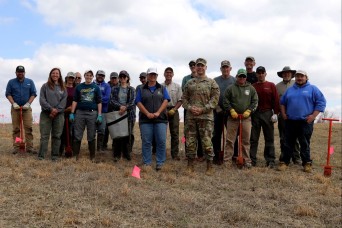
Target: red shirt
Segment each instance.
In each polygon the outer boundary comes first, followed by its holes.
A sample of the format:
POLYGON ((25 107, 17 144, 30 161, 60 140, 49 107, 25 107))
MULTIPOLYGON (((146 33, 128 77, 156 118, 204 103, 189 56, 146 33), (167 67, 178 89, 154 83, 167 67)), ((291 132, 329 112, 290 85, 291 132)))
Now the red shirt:
POLYGON ((266 111, 271 110, 273 109, 275 114, 278 114, 280 110, 279 109, 279 97, 275 84, 271 82, 266 81, 264 82, 257 82, 253 84, 253 86, 256 90, 258 95, 258 105, 257 110, 262 112, 266 111))

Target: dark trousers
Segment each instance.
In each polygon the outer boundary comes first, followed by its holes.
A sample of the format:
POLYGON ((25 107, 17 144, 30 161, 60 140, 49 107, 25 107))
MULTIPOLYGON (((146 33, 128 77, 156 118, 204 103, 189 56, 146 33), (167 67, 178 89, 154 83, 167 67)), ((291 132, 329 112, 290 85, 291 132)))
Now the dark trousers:
MULTIPOLYGON (((285 121, 280 114, 279 116, 278 114, 278 126, 280 142, 280 146, 281 152, 279 160, 281 160, 283 156, 285 149, 285 121)), ((295 163, 301 160, 300 153, 300 147, 298 139, 297 138, 295 145, 292 156, 292 161, 295 163)))
MULTIPOLYGON (((200 135, 198 131, 197 133, 197 157, 203 157, 204 153, 203 155, 203 150, 201 140, 199 136, 200 135)), ((186 118, 186 114, 187 110, 185 108, 184 111, 184 123, 185 125, 186 118)), ((187 154, 186 152, 185 150, 185 154, 187 154)), ((186 151, 186 148, 185 149, 186 151)))
POLYGON ((224 148, 220 148, 222 147, 222 133, 224 130, 224 125, 226 129, 227 123, 227 115, 223 112, 217 113, 215 110, 214 113, 214 130, 212 140, 215 157, 214 155, 214 161, 218 161, 219 159, 219 155, 221 150, 224 151, 224 148))
POLYGON ((264 153, 264 157, 267 163, 274 162, 275 158, 274 135, 274 123, 270 121, 273 114, 273 110, 269 110, 264 112, 257 111, 252 114, 252 125, 250 141, 250 157, 252 161, 252 163, 256 164, 257 160, 257 156, 258 146, 260 135, 261 129, 262 129, 264 137, 265 142, 264 153))
POLYGON ((293 152, 295 148, 296 139, 299 138, 298 139, 300 146, 300 154, 302 161, 302 165, 305 165, 306 163, 310 163, 312 162, 310 152, 310 141, 313 131, 313 127, 314 123, 308 123, 304 120, 286 120, 285 123, 285 150, 283 156, 283 157, 280 161, 284 162, 289 165, 291 159, 293 155, 293 152))
MULTIPOLYGON (((176 110, 174 115, 170 117, 169 115, 168 118, 169 128, 171 139, 171 154, 172 158, 174 158, 178 156, 179 152, 179 114, 178 110, 176 110)), ((168 108, 168 112, 170 109, 171 108, 168 108)))

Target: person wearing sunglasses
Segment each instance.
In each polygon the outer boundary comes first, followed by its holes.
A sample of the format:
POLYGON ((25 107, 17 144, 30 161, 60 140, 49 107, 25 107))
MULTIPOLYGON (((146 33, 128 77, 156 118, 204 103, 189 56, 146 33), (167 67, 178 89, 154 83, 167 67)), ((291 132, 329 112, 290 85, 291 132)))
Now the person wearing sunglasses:
POLYGON ((130 77, 127 71, 123 70, 119 72, 119 82, 120 80, 119 86, 112 88, 109 109, 109 111, 119 111, 119 115, 123 117, 126 112, 127 116, 126 122, 128 119, 128 136, 126 137, 114 138, 113 141, 112 147, 114 162, 118 161, 123 157, 129 161, 131 160, 131 154, 134 143, 134 128, 136 116, 136 107, 135 103, 136 93, 135 88, 129 85, 130 81, 130 77))
MULTIPOLYGON (((190 68, 191 73, 183 78, 181 88, 182 86, 182 92, 184 92, 184 88, 187 82, 192 79, 196 77, 197 76, 196 69, 196 62, 195 60, 191 60, 188 65, 189 65, 189 70, 190 68)), ((205 161, 203 154, 203 151, 201 141, 199 137, 197 139, 198 148, 197 146, 197 159, 200 163, 201 162, 205 161)), ((185 108, 184 110, 184 124, 185 126, 187 110, 185 108)), ((186 147, 185 150, 186 152, 186 147)))
POLYGON ((230 114, 227 121, 227 129, 226 144, 224 150, 224 161, 227 162, 232 161, 234 163, 235 160, 231 160, 234 150, 234 143, 236 139, 237 132, 239 129, 239 115, 243 116, 242 117, 242 136, 242 154, 244 161, 244 165, 247 169, 252 167, 251 160, 249 154, 250 145, 251 125, 251 119, 250 114, 256 110, 258 103, 258 97, 257 93, 255 89, 247 80, 247 71, 244 69, 239 69, 236 76, 236 82, 225 90, 223 101, 223 106, 224 110, 230 114))
POLYGON ((80 84, 82 80, 82 76, 81 73, 77 72, 75 74, 75 83, 76 85, 80 84))

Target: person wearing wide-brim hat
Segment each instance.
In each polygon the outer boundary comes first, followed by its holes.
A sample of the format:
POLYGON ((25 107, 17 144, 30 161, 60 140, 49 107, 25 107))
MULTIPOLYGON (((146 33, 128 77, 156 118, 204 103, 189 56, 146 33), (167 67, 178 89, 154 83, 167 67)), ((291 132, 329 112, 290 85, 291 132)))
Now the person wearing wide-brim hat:
MULTIPOLYGON (((290 66, 287 66, 283 67, 282 71, 277 72, 277 75, 283 79, 282 81, 277 84, 276 85, 277 91, 280 99, 287 89, 292 86, 295 82, 295 81, 291 79, 294 78, 296 71, 291 69, 290 66)), ((285 148, 285 121, 280 114, 279 116, 278 114, 278 127, 280 142, 280 150, 281 148, 280 160, 282 159, 285 148)), ((300 146, 298 141, 297 139, 295 146, 295 147, 292 158, 292 162, 295 164, 301 165, 300 150, 300 146)))
POLYGON ((282 78, 284 78, 282 77, 286 74, 283 73, 291 73, 291 78, 293 78, 296 72, 296 70, 292 70, 289 66, 285 66, 282 71, 277 72, 277 75, 282 78))

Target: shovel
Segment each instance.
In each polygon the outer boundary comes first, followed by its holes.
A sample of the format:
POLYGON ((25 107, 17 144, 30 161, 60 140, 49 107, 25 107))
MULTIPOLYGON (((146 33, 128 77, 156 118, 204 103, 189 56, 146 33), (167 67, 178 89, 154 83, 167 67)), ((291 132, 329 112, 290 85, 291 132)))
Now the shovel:
POLYGON ((239 133, 238 148, 239 146, 238 151, 238 156, 236 162, 237 167, 241 169, 242 169, 244 164, 244 160, 242 154, 242 118, 243 118, 242 114, 240 114, 238 115, 239 121, 239 133))
POLYGON ((24 153, 26 152, 24 139, 23 128, 23 116, 22 111, 23 113, 22 105, 20 108, 20 135, 19 150, 20 153, 24 153))
POLYGON ((70 139, 69 135, 70 137, 69 126, 69 120, 70 119, 66 118, 66 134, 67 144, 65 148, 65 156, 68 157, 72 157, 73 152, 72 149, 71 145, 70 144, 70 139))
POLYGON ((330 166, 330 159, 331 151, 330 153, 331 141, 331 137, 332 125, 332 121, 339 121, 338 119, 326 118, 322 118, 322 120, 328 120, 329 122, 329 128, 328 143, 327 160, 327 162, 325 166, 324 167, 324 176, 329 177, 331 176, 332 170, 332 166, 330 166))

